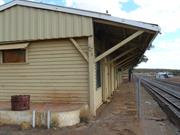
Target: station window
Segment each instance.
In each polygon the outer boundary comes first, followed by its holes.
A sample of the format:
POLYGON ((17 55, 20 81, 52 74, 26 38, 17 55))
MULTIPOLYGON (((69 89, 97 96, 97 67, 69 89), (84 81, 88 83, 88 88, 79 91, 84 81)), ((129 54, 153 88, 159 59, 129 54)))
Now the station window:
POLYGON ((2 63, 22 63, 26 62, 26 50, 24 49, 10 49, 8 50, 2 50, 1 55, 2 53, 2 63))
POLYGON ((0 45, 0 64, 13 63, 26 63, 27 57, 26 59, 27 48, 29 44, 30 43, 18 43, 16 44, 10 44, 0 45))
POLYGON ((97 88, 101 87, 101 70, 100 61, 96 63, 96 86, 97 88))

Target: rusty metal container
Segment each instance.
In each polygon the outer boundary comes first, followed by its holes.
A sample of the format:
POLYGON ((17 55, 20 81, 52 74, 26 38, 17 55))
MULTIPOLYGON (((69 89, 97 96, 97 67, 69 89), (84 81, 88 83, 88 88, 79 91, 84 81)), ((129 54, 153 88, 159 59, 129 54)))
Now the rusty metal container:
POLYGON ((11 110, 18 111, 29 110, 30 108, 30 95, 13 95, 15 96, 11 96, 11 110))

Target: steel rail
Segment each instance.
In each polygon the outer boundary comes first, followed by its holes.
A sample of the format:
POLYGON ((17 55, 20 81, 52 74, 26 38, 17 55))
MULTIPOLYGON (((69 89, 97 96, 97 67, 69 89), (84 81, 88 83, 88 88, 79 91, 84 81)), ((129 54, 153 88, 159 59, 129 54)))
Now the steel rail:
POLYGON ((159 83, 159 84, 167 87, 173 90, 173 91, 177 91, 178 94, 180 91, 180 87, 178 86, 173 85, 167 82, 166 82, 159 80, 154 80, 154 82, 159 83))
POLYGON ((173 89, 172 84, 170 85, 166 85, 165 82, 163 82, 155 80, 151 80, 147 78, 143 77, 141 79, 141 83, 144 88, 151 94, 160 105, 162 108, 172 121, 174 121, 175 125, 178 125, 176 126, 180 127, 180 91, 176 90, 178 89, 173 89))
POLYGON ((179 99, 180 101, 180 92, 175 89, 173 89, 170 87, 164 86, 166 85, 159 83, 161 82, 156 82, 153 80, 145 79, 144 77, 143 81, 145 81, 149 83, 162 91, 163 91, 169 94, 170 95, 171 95, 179 99))
POLYGON ((174 86, 180 88, 180 83, 175 82, 166 80, 156 79, 157 81, 164 82, 166 84, 168 84, 174 87, 174 86))
POLYGON ((167 101, 167 102, 171 104, 180 112, 180 104, 176 104, 178 103, 173 101, 176 101, 178 100, 179 101, 177 98, 172 95, 170 97, 169 93, 167 93, 163 91, 162 91, 159 89, 146 82, 143 82, 144 84, 150 88, 152 89, 150 90, 152 90, 157 94, 167 101))

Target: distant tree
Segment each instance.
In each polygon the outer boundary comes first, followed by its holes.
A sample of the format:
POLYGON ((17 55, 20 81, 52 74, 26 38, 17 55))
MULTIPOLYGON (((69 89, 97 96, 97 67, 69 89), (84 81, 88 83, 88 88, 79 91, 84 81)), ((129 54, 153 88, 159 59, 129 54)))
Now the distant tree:
POLYGON ((148 60, 147 56, 143 55, 139 60, 138 64, 142 63, 140 62, 145 62, 145 64, 148 60))
POLYGON ((133 66, 133 69, 139 64, 143 62, 145 62, 145 64, 148 60, 148 59, 144 54, 139 60, 137 64, 133 66))
MULTIPOLYGON (((143 55, 139 60, 137 64, 133 66, 135 67, 139 64, 143 62, 145 62, 145 64, 148 60, 147 56, 143 55)), ((146 50, 149 50, 155 47, 153 44, 150 44, 147 48, 146 50)))
POLYGON ((156 47, 152 44, 150 44, 147 48, 147 50, 149 50, 153 48, 154 48, 156 47))

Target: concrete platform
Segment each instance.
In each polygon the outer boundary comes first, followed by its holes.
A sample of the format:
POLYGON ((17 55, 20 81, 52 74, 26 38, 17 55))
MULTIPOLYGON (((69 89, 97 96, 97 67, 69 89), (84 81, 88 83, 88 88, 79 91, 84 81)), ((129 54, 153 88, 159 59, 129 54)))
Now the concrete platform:
POLYGON ((42 126, 53 127, 51 126, 61 127, 70 126, 78 124, 80 121, 80 117, 85 117, 82 115, 86 114, 86 111, 88 111, 88 106, 84 104, 68 104, 48 103, 31 103, 30 108, 30 110, 24 111, 11 111, 11 103, 9 102, 0 102, 0 120, 1 124, 10 124, 19 125, 25 122, 31 125, 34 127, 38 126, 38 127, 42 126))

